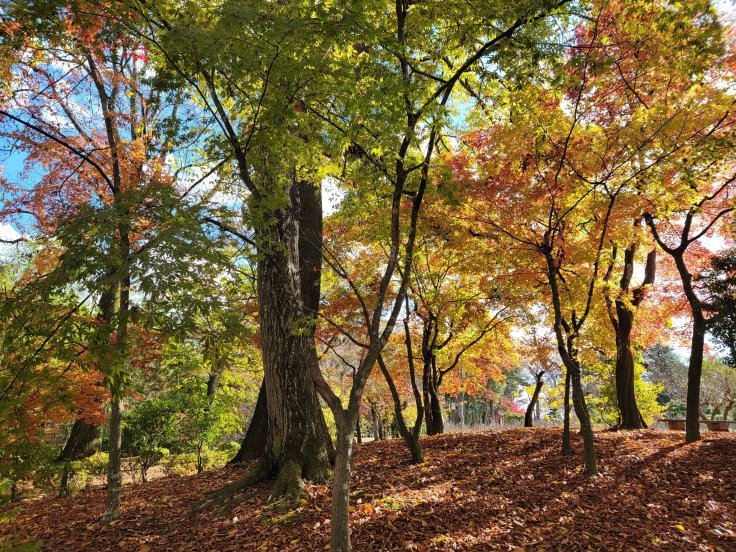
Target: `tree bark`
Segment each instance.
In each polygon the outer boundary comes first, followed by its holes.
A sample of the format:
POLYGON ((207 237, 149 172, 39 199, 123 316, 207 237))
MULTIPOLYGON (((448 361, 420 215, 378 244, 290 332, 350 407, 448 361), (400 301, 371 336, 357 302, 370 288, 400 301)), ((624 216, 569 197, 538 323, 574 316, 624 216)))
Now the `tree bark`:
POLYGON ((90 423, 81 418, 77 418, 72 427, 68 438, 63 449, 57 458, 56 462, 64 463, 60 485, 60 493, 62 496, 68 494, 69 467, 68 462, 79 460, 91 456, 99 446, 100 430, 98 426, 90 423))
POLYGON ((111 395, 110 406, 109 433, 109 457, 107 479, 106 511, 102 518, 104 522, 110 521, 119 515, 119 511, 121 499, 121 456, 122 434, 122 399, 114 393, 111 395))
POLYGON ((433 424, 432 431, 427 430, 428 435, 436 435, 444 433, 444 420, 440 400, 436 388, 432 384, 429 391, 430 403, 429 407, 432 413, 431 417, 433 424))
POLYGON ((541 371, 535 375, 536 381, 535 388, 531 399, 526 411, 525 416, 525 427, 533 427, 533 420, 535 408, 537 405, 540 393, 543 386, 543 376, 545 372, 541 371))
POLYGON ((331 551, 336 552, 350 552, 352 548, 350 539, 349 518, 349 501, 351 477, 352 437, 353 431, 352 420, 346 419, 348 427, 338 426, 338 435, 336 449, 336 456, 332 489, 331 522, 331 551))
POLYGON ((421 405, 417 405, 418 409, 416 421, 412 430, 407 427, 404 417, 400 397, 393 380, 385 365, 383 358, 379 356, 378 361, 379 368, 383 374, 388 386, 393 400, 396 424, 399 435, 403 438, 410 452, 412 464, 419 464, 424 462, 423 452, 419 443, 419 432, 420 432, 423 414, 421 405))
POLYGON ((266 448, 260 468, 264 476, 275 477, 271 495, 292 495, 301 493, 304 478, 321 483, 329 478, 331 462, 334 452, 310 372, 318 362, 314 336, 319 300, 322 233, 322 213, 319 189, 306 182, 294 181, 289 190, 288 206, 273 213, 274 223, 261 231, 260 241, 266 251, 258 262, 258 290, 268 425, 266 448))
POLYGON ((431 355, 425 360, 423 372, 423 386, 425 421, 427 435, 435 435, 444 433, 444 423, 441 405, 437 388, 437 376, 436 369, 433 365, 433 356, 431 355))
MULTIPOLYGON (((559 353, 569 377, 572 390, 573 407, 580 423, 584 446, 585 471, 586 475, 598 475, 594 438, 591 421, 588 413, 583 394, 581 368, 578 360, 576 342, 582 322, 573 315, 572 325, 563 319, 560 294, 557 278, 557 270, 550 246, 544 246, 543 251, 547 264, 547 272, 554 312, 554 329, 559 353)), ((592 298, 592 285, 589 289, 589 299, 592 298)), ((569 425, 565 434, 569 440, 569 425)))
POLYGON ((572 455, 572 451, 570 441, 570 391, 571 381, 569 372, 566 368, 565 383, 563 422, 562 456, 568 456, 572 455))
POLYGON ((241 463, 261 458, 265 454, 268 428, 268 414, 265 384, 262 382, 259 392, 253 415, 239 450, 233 459, 228 463, 232 464, 241 463))
POLYGON ((56 460, 58 462, 79 460, 90 456, 94 454, 99 445, 100 429, 97 425, 91 423, 82 418, 77 418, 72 427, 68 438, 63 449, 56 460))
POLYGON ((688 270, 682 252, 673 256, 689 304, 691 308, 693 321, 690 356, 688 368, 688 383, 686 405, 686 444, 700 440, 700 393, 705 335, 707 327, 703 312, 702 304, 695 291, 692 284, 692 277, 688 270))
POLYGON ((585 402, 582 385, 580 368, 577 364, 570 372, 572 392, 573 407, 580 423, 580 428, 584 443, 585 474, 589 475, 597 475, 597 463, 592 425, 585 402))
POLYGON ((642 429, 642 418, 636 401, 634 383, 635 378, 633 353, 631 341, 631 333, 633 324, 634 314, 627 306, 620 301, 616 301, 616 308, 618 315, 618 322, 616 330, 616 338, 617 354, 615 370, 615 376, 617 400, 620 416, 620 429, 642 429))
MULTIPOLYGON (((640 306, 648 291, 648 287, 654 283, 656 270, 656 249, 648 252, 643 283, 631 293, 629 289, 634 270, 634 263, 637 246, 633 244, 625 249, 623 271, 619 284, 619 293, 613 302, 607 294, 606 300, 609 316, 614 329, 617 353, 615 369, 615 379, 617 402, 620 420, 619 427, 623 429, 640 429, 646 426, 637 405, 634 382, 635 378, 633 349, 631 340, 631 336, 636 309, 640 306)), ((613 265, 604 279, 608 279, 613 265)), ((614 260, 616 250, 614 247, 614 260)))

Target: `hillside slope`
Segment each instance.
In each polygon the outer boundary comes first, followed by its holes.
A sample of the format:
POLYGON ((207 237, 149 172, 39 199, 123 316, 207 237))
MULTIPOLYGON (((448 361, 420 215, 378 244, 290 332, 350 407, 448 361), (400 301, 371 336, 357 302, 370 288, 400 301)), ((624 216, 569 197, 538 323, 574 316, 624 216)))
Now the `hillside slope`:
MULTIPOLYGON (((351 523, 355 550, 663 550, 736 550, 736 434, 717 436, 708 433, 702 442, 684 446, 681 433, 647 431, 597 434, 602 476, 590 479, 581 474, 581 442, 574 441, 575 457, 560 458, 560 430, 534 428, 446 435, 423 439, 427 460, 422 466, 410 466, 401 440, 387 441, 357 445, 351 523)), ((260 485, 243 491, 230 511, 208 510, 192 513, 192 507, 205 494, 241 477, 244 468, 225 468, 194 476, 162 479, 125 489, 121 518, 107 527, 97 522, 104 503, 104 489, 88 491, 67 498, 41 499, 24 503, 13 525, 0 527, 0 544, 12 535, 41 540, 45 551, 251 551, 322 551, 329 539, 329 487, 308 486, 309 497, 298 509, 285 512, 267 504, 267 485, 260 485)))

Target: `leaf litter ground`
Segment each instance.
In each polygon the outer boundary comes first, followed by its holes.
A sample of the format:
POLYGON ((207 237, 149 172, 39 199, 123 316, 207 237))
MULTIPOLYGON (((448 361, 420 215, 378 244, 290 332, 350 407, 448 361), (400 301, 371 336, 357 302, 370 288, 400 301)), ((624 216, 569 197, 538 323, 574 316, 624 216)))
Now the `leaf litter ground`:
MULTIPOLYGON (((427 463, 416 466, 408 465, 406 449, 400 439, 356 445, 351 524, 355 551, 402 550, 511 550, 520 551, 587 550, 736 551, 736 434, 707 434, 700 443, 684 445, 682 433, 658 431, 600 432, 596 437, 601 475, 590 479, 581 473, 582 442, 575 436, 573 457, 563 458, 559 455, 561 432, 556 429, 533 428, 443 435, 423 439, 427 463)), ((97 522, 104 504, 104 489, 89 490, 66 498, 42 498, 24 502, 13 524, 0 527, 0 543, 14 538, 37 539, 47 551, 279 551, 314 551, 326 549, 329 537, 329 486, 308 485, 307 497, 289 511, 267 502, 268 488, 264 483, 243 491, 231 509, 192 511, 204 495, 242 477, 246 468, 229 467, 193 476, 162 478, 143 485, 125 487, 121 517, 109 526, 97 522)))

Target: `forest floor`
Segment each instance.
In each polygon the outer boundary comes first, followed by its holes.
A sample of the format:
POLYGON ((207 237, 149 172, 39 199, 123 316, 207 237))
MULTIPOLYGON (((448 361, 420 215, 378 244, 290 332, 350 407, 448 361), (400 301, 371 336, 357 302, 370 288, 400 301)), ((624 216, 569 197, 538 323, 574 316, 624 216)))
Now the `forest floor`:
MULTIPOLYGON (((703 441, 685 446, 682 433, 661 431, 601 432, 596 437, 601 476, 591 478, 581 474, 582 444, 577 434, 573 442, 575 455, 564 459, 559 455, 561 432, 556 429, 533 428, 473 433, 458 433, 422 439, 427 462, 417 466, 409 465, 402 440, 391 440, 356 445, 351 524, 355 551, 400 550, 521 550, 736 551, 736 435, 705 433, 703 441)), ((193 513, 192 508, 203 496, 242 476, 246 469, 229 467, 191 476, 162 478, 142 485, 125 487, 121 517, 108 526, 97 522, 104 505, 104 489, 89 490, 66 498, 43 498, 25 501, 12 525, 0 525, 0 551, 11 537, 40 540, 43 550, 69 552, 127 550, 142 552, 163 551, 316 551, 325 549, 329 538, 329 486, 308 485, 307 496, 296 509, 286 511, 267 502, 268 490, 266 483, 243 491, 230 510, 206 510, 193 513)))

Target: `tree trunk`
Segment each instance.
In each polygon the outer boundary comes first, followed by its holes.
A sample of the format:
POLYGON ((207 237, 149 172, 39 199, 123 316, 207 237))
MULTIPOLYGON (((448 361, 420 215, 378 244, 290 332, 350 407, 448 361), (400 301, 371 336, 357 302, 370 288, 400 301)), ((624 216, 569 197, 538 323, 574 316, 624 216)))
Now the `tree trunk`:
POLYGON ((700 390, 706 328, 706 323, 703 313, 702 305, 692 285, 692 277, 688 270, 682 253, 673 255, 683 286, 683 289, 692 311, 693 323, 690 356, 688 370, 688 382, 686 406, 686 429, 685 442, 690 443, 700 440, 700 390))
POLYGON ((431 427, 427 426, 427 435, 435 435, 444 433, 444 423, 441 406, 437 393, 430 386, 429 396, 430 402, 427 409, 431 411, 431 427))
POLYGON ((424 408, 424 414, 426 430, 426 435, 433 435, 436 433, 429 391, 429 379, 426 373, 427 369, 425 365, 425 373, 423 376, 423 387, 422 392, 424 408))
MULTIPOLYGON (((654 283, 656 274, 656 249, 651 250, 647 256, 644 279, 640 286, 630 292, 630 285, 633 274, 637 244, 631 244, 625 249, 623 271, 619 284, 619 293, 614 302, 606 293, 606 303, 610 319, 614 329, 617 353, 615 369, 615 384, 621 429, 639 429, 646 427, 637 405, 634 384, 634 360, 631 339, 635 312, 647 295, 648 287, 654 283)), ((613 267, 613 262, 605 278, 607 281, 613 267)), ((615 261, 616 248, 614 247, 613 256, 615 261)))
POLYGON ((633 325, 634 314, 626 304, 617 299, 616 307, 618 322, 615 330, 617 353, 615 372, 615 377, 617 400, 620 416, 620 429, 642 429, 642 418, 636 400, 634 384, 635 375, 634 370, 634 361, 631 340, 631 333, 633 325))
POLYGON ((700 440, 700 392, 706 325, 705 319, 703 318, 702 311, 693 309, 693 324, 691 348, 688 371, 688 381, 686 411, 686 444, 700 440))
POLYGON ((378 361, 379 368, 383 374, 388 386, 393 400, 396 424, 399 435, 403 438, 410 452, 412 464, 419 464, 424 462, 423 453, 418 439, 423 415, 421 405, 417 405, 418 409, 417 416, 413 430, 409 429, 403 416, 403 411, 399 394, 392 378, 386 367, 382 357, 379 356, 378 361))
POLYGON ((90 423, 81 418, 77 418, 73 425, 68 438, 62 451, 56 460, 58 462, 79 460, 90 456, 94 454, 99 445, 100 431, 98 426, 90 423))
POLYGON ((122 401, 120 397, 115 394, 111 395, 110 408, 109 433, 109 456, 107 480, 107 487, 106 510, 103 516, 103 521, 108 522, 118 517, 121 498, 121 456, 122 434, 122 401))
POLYGON ((322 231, 322 212, 318 189, 305 182, 296 181, 290 186, 288 207, 274 212, 275 223, 261 232, 260 241, 266 251, 258 263, 258 292, 268 423, 265 455, 260 468, 264 474, 275 477, 271 495, 298 494, 303 490, 303 478, 318 482, 326 481, 329 477, 333 448, 310 373, 311 367, 318 363, 314 335, 319 302, 322 231))
POLYGON ((524 423, 525 427, 533 427, 533 418, 536 405, 537 405, 539 396, 544 383, 542 378, 545 372, 543 371, 535 375, 536 381, 535 388, 531 399, 526 411, 525 416, 525 421, 524 423))
POLYGON ((566 369, 565 382, 565 387, 563 411, 563 428, 562 451, 562 456, 568 456, 572 455, 572 451, 570 441, 570 392, 571 380, 569 370, 566 369))
POLYGON ((382 439, 381 420, 376 407, 374 404, 370 404, 373 423, 373 434, 375 442, 382 439))
POLYGON ((342 423, 336 421, 338 425, 338 434, 336 448, 336 456, 334 472, 334 479, 332 489, 331 524, 331 552, 348 552, 352 550, 350 538, 349 519, 349 501, 351 478, 352 445, 353 425, 352 420, 346 419, 342 423))
POLYGON ((581 371, 579 365, 569 367, 572 390, 573 407, 580 423, 580 428, 584 444, 585 473, 588 475, 598 475, 593 431, 589 415, 585 403, 581 379, 581 371))
POLYGON ((441 405, 436 384, 438 379, 430 361, 430 363, 424 367, 425 374, 423 379, 425 402, 425 414, 427 435, 435 435, 444 433, 444 423, 441 405))
POLYGON ((68 494, 69 467, 67 463, 89 457, 95 452, 99 445, 100 430, 98 426, 92 424, 81 418, 77 418, 72 427, 68 438, 63 449, 55 461, 65 463, 62 471, 62 475, 60 485, 60 494, 64 495, 68 494))
POLYGON ((268 416, 265 384, 262 382, 252 418, 238 452, 235 456, 229 463, 232 464, 245 462, 261 458, 265 454, 268 426, 268 416))
POLYGON ((362 437, 360 421, 360 415, 356 423, 356 439, 358 444, 362 444, 362 437))

